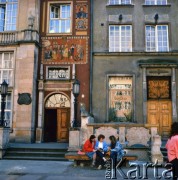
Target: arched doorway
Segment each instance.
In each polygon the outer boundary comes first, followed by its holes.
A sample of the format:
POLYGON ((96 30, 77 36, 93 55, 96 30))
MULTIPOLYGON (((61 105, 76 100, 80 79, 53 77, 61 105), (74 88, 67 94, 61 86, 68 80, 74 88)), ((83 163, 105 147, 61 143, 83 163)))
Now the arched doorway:
POLYGON ((45 107, 44 126, 44 141, 47 142, 68 142, 69 136, 70 116, 70 101, 68 96, 62 93, 55 93, 57 94, 53 94, 48 97, 45 103, 45 107))

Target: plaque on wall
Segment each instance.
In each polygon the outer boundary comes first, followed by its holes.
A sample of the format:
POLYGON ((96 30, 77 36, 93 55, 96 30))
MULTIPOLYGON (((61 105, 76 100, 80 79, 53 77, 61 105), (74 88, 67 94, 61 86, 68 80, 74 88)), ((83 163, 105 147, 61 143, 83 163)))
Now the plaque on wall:
POLYGON ((30 93, 20 93, 19 92, 18 97, 17 103, 20 105, 28 105, 32 102, 31 95, 30 93))
POLYGON ((67 66, 64 67, 62 66, 60 67, 47 67, 47 74, 46 78, 48 79, 55 80, 66 80, 70 79, 70 68, 69 66, 65 67, 67 66))
POLYGON ((80 36, 74 36, 72 37, 64 37, 66 38, 60 37, 43 37, 42 40, 42 60, 43 64, 83 64, 87 63, 88 59, 88 37, 80 36))

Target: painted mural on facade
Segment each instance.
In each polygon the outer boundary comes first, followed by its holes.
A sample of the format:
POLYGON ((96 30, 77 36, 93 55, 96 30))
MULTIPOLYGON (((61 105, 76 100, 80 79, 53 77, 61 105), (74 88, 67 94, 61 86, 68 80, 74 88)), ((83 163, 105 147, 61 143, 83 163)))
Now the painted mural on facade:
POLYGON ((80 4, 82 3, 76 5, 76 30, 84 30, 88 29, 88 5, 86 4, 80 4))
POLYGON ((88 37, 83 37, 79 36, 81 37, 64 37, 66 38, 58 37, 50 37, 42 38, 42 47, 43 45, 42 55, 43 63, 46 64, 70 63, 79 63, 77 64, 87 63, 88 57, 88 37))

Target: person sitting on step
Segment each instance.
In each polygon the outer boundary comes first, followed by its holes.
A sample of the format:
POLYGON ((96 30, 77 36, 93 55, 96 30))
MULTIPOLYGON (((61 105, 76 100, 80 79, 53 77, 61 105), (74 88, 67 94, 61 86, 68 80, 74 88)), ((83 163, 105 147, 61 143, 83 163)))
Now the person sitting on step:
POLYGON ((97 170, 98 169, 102 169, 102 168, 106 161, 106 158, 104 157, 106 153, 108 150, 108 146, 106 142, 104 141, 105 137, 104 135, 100 134, 98 137, 98 141, 96 141, 96 143, 95 147, 96 153, 97 158, 96 158, 98 166, 97 170))

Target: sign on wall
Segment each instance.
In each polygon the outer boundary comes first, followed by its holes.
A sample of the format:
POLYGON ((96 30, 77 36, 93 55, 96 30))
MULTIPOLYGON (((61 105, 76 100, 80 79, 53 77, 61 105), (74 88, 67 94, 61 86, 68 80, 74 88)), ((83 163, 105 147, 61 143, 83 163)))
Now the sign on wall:
POLYGON ((57 80, 61 80, 70 79, 70 67, 47 67, 47 77, 45 78, 54 80, 56 79, 57 80))
POLYGON ((111 122, 113 118, 113 121, 131 121, 132 119, 132 99, 133 95, 132 90, 132 77, 128 76, 117 76, 113 77, 110 77, 109 80, 109 118, 111 122))
POLYGON ((87 63, 88 59, 88 37, 80 36, 75 36, 71 37, 43 37, 42 40, 42 60, 43 64, 74 64, 72 63, 80 64, 87 63))

